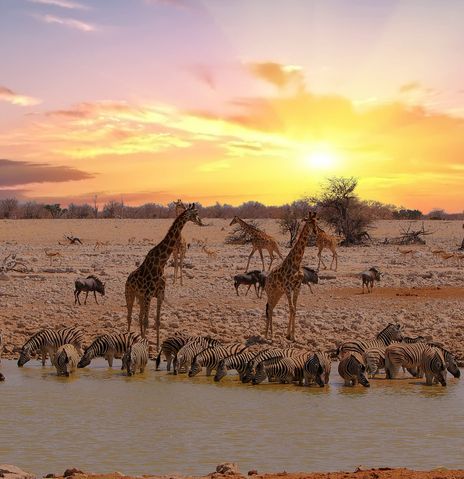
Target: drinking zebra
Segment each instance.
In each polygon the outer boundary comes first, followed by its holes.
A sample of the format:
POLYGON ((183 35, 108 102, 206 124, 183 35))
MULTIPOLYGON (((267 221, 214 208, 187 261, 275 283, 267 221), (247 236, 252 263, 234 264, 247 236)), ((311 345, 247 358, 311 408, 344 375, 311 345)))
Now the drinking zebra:
POLYGON ((138 369, 143 374, 149 358, 149 342, 145 339, 141 339, 140 341, 133 344, 129 346, 123 356, 122 361, 122 369, 126 370, 128 376, 135 375, 138 369))
POLYGON ((388 346, 385 351, 385 363, 386 379, 396 379, 400 367, 404 368, 414 377, 421 377, 422 374, 420 369, 422 354, 426 348, 431 347, 426 343, 420 343, 402 344, 404 343, 395 343, 388 346))
POLYGON ((244 351, 247 347, 242 343, 237 343, 227 346, 213 346, 205 349, 196 355, 193 359, 190 369, 188 373, 189 377, 193 377, 199 373, 204 366, 206 369, 206 376, 210 376, 212 371, 217 369, 219 361, 224 358, 234 354, 238 354, 244 351))
POLYGON ((387 346, 391 344, 395 341, 400 341, 402 337, 401 325, 397 324, 389 323, 384 329, 377 334, 376 339, 370 340, 361 340, 361 339, 343 342, 338 349, 338 354, 341 359, 347 352, 355 352, 361 354, 367 349, 375 347, 385 348, 387 346))
POLYGON ((248 383, 252 380, 256 373, 256 368, 259 362, 269 359, 273 358, 284 357, 289 357, 293 358, 301 354, 302 350, 294 348, 269 348, 260 352, 251 360, 250 360, 245 369, 245 371, 242 377, 242 383, 248 383))
POLYGON ((375 378, 375 376, 380 370, 385 368, 385 347, 370 347, 364 351, 362 355, 364 362, 366 366, 366 371, 370 378, 375 378))
POLYGON ((456 360, 455 355, 438 343, 429 342, 428 345, 435 348, 439 349, 442 353, 444 357, 447 369, 455 378, 460 378, 461 373, 456 360))
POLYGON ((163 354, 166 360, 167 364, 167 371, 170 371, 172 362, 175 357, 181 348, 186 344, 196 339, 198 336, 191 336, 181 333, 174 336, 168 337, 161 345, 160 351, 156 359, 156 369, 158 371, 161 360, 161 355, 163 354))
POLYGON ((311 383, 316 382, 320 387, 324 387, 324 385, 328 384, 331 370, 331 360, 330 356, 326 353, 322 352, 316 352, 308 358, 304 365, 304 382, 305 386, 309 386, 311 383))
POLYGON ((221 344, 219 341, 208 337, 197 337, 197 338, 189 342, 182 347, 178 352, 174 359, 173 364, 174 371, 173 371, 175 375, 181 372, 186 372, 188 371, 195 356, 202 351, 207 348, 213 346, 220 346, 221 344))
POLYGON ((99 336, 86 348, 82 357, 78 364, 78 368, 83 368, 89 365, 95 357, 104 357, 108 362, 108 366, 112 367, 114 357, 121 357, 131 345, 140 341, 142 336, 133 332, 129 333, 122 333, 104 334, 99 336))
POLYGON ((246 349, 242 352, 238 354, 231 355, 219 361, 214 378, 214 381, 218 382, 225 376, 227 375, 228 370, 232 370, 234 369, 238 372, 240 381, 241 380, 245 372, 248 362, 252 360, 260 351, 246 349))
POLYGON ((293 359, 286 357, 278 357, 264 360, 258 363, 256 367, 256 372, 252 379, 252 384, 255 385, 262 383, 267 377, 269 381, 272 379, 277 380, 281 383, 291 383, 295 378, 295 371, 296 367, 293 359))
POLYGON ((424 372, 426 380, 426 385, 433 385, 434 381, 439 382, 442 386, 446 386, 446 382, 447 368, 444 356, 441 350, 438 348, 428 346, 422 353, 420 366, 420 370, 424 372))
POLYGON ((79 361, 79 353, 76 348, 73 344, 64 344, 58 348, 54 357, 53 362, 57 372, 57 376, 69 376, 76 368, 79 361))
POLYGON ((65 344, 73 344, 79 352, 83 338, 83 330, 73 327, 56 330, 50 329, 45 329, 34 334, 22 347, 20 352, 20 356, 17 363, 18 367, 21 367, 29 361, 33 355, 39 352, 41 355, 43 367, 45 364, 47 355, 48 353, 53 364, 53 357, 58 348, 65 344))
POLYGON ((338 370, 339 374, 344 380, 345 386, 355 386, 358 382, 365 387, 370 387, 370 384, 366 376, 366 367, 363 360, 361 354, 354 352, 349 352, 344 355, 340 362, 338 366, 338 370))

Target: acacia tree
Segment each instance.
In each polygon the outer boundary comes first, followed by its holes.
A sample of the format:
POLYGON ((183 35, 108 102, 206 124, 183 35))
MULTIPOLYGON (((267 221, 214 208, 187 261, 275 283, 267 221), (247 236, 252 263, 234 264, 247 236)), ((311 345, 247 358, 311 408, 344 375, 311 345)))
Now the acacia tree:
POLYGON ((341 244, 346 246, 358 244, 369 238, 368 230, 373 220, 372 213, 368 205, 360 200, 355 191, 358 184, 358 179, 353 177, 332 177, 327 179, 322 188, 320 195, 308 198, 307 201, 316 206, 319 216, 329 224, 333 226, 338 234, 344 237, 341 244))

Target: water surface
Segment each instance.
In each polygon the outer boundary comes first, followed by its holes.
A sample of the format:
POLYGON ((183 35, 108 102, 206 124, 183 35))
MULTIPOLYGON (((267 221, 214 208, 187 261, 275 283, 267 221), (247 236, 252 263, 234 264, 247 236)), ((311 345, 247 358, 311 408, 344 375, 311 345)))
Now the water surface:
POLYGON ((217 464, 227 461, 238 463, 241 470, 290 471, 353 470, 357 465, 376 466, 401 466, 419 469, 428 469, 437 467, 460 468, 464 467, 464 382, 450 378, 447 389, 440 386, 427 387, 413 378, 395 381, 376 380, 370 389, 344 387, 340 378, 333 372, 329 387, 324 389, 271 384, 256 386, 239 384, 235 376, 217 384, 205 377, 190 378, 153 371, 153 364, 143 376, 128 378, 121 374, 118 360, 114 369, 107 369, 106 362, 96 361, 70 378, 57 378, 54 369, 31 362, 20 370, 13 361, 2 360, 0 368, 7 380, 0 384, 0 462, 11 463, 38 474, 64 471, 68 466, 96 472, 119 471, 130 474, 166 473, 205 474, 212 472, 217 464))

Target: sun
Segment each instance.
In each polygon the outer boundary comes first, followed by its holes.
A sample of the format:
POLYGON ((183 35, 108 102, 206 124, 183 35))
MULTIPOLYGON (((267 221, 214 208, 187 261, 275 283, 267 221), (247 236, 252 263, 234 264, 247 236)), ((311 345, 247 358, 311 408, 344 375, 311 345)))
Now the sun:
POLYGON ((338 155, 333 149, 326 145, 318 145, 303 154, 303 160, 306 167, 315 170, 328 170, 332 169, 337 166, 338 160, 338 155))

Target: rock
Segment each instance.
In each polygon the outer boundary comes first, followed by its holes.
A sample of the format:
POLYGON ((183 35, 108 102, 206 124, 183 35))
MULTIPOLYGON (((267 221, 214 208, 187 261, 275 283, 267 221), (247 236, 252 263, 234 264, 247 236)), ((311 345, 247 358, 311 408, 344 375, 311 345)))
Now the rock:
POLYGON ((258 473, 258 471, 254 469, 249 471, 248 470, 248 474, 249 476, 253 475, 257 475, 258 473))
POLYGON ((237 464, 233 463, 222 463, 224 464, 219 464, 216 468, 216 473, 222 474, 225 475, 233 475, 240 474, 239 468, 238 468, 237 464))
POLYGON ((72 476, 76 474, 83 474, 83 471, 80 470, 76 468, 72 468, 70 469, 66 469, 63 475, 64 477, 68 477, 72 476))
POLYGON ((30 473, 26 472, 15 466, 6 464, 0 464, 0 477, 6 479, 35 479, 36 476, 30 473))

